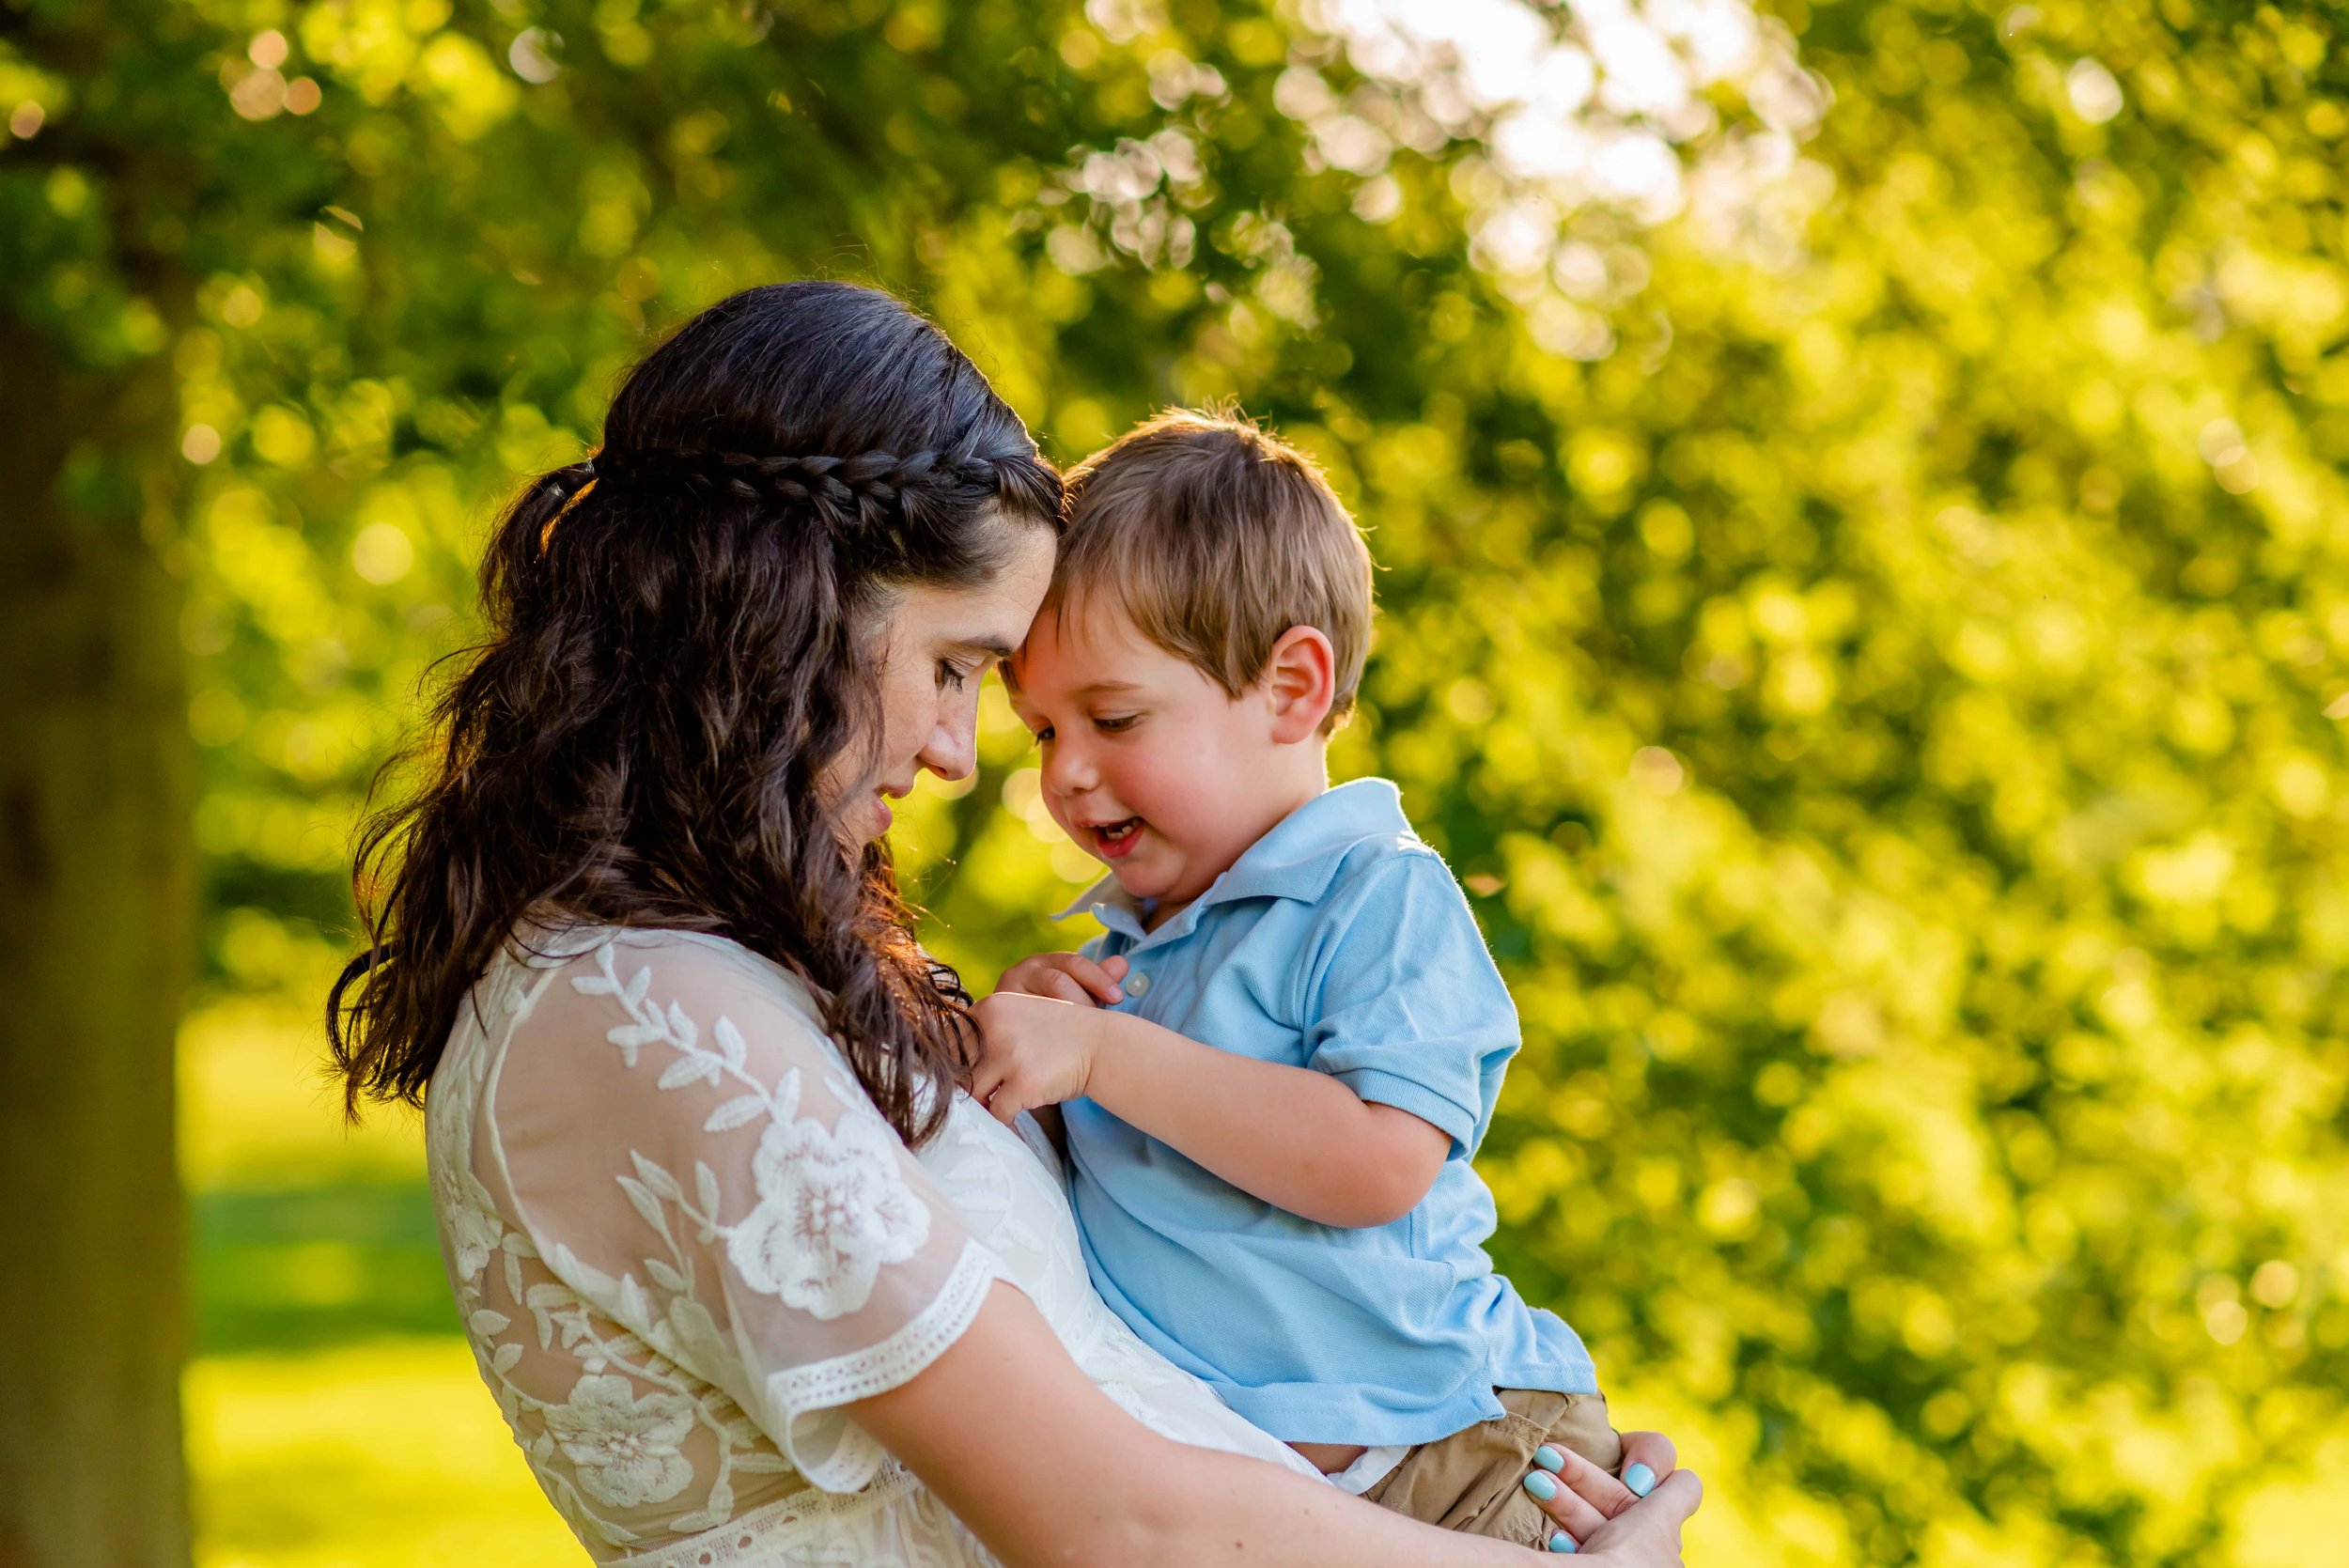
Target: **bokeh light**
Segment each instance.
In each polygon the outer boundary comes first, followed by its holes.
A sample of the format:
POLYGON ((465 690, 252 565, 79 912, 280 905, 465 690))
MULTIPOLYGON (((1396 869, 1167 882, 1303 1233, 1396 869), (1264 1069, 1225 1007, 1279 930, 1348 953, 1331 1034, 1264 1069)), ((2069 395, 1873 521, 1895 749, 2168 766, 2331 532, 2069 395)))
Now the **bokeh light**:
MULTIPOLYGON (((474 571, 490 517, 531 474, 585 452, 617 376, 653 337, 730 288, 786 276, 859 276, 903 291, 967 346, 1058 459, 1072 460, 1159 405, 1233 397, 1315 454, 1370 528, 1385 614, 1339 775, 1385 772, 1470 889, 1527 1031, 1482 1167, 1501 1200, 1500 1263, 1586 1332, 1623 1419, 1671 1429, 1711 1483, 1690 1560, 1778 1564, 2321 1562, 2349 1525, 2349 53, 2339 10, 2313 4, 1413 0, 592 7, 153 3, 163 25, 90 34, 109 71, 69 71, 0 39, 0 269, 13 310, 84 373, 142 387, 146 445, 99 431, 68 483, 144 496, 137 533, 179 585, 205 925, 179 1058, 198 1336, 186 1405, 206 1568, 574 1560, 453 1338, 412 1123, 391 1115, 347 1135, 319 1068, 318 1006, 349 939, 348 835, 442 658, 474 636, 474 571)), ((895 844, 932 947, 982 988, 1011 957, 1082 935, 1048 921, 1092 876, 1038 809, 1028 737, 990 689, 975 779, 906 801, 895 844)))

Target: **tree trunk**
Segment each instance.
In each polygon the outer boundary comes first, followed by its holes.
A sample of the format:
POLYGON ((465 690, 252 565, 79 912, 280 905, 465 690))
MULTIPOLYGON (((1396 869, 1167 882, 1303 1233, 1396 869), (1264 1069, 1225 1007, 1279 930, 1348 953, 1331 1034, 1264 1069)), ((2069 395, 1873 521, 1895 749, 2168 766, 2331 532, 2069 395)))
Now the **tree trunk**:
POLYGON ((191 759, 185 737, 179 588, 157 546, 170 532, 141 520, 169 515, 153 454, 171 452, 173 386, 165 363, 112 375, 71 366, 55 346, 0 311, 0 1568, 182 1568, 190 1552, 178 1389, 186 1333, 182 1212, 174 1156, 174 1036, 192 942, 191 759))

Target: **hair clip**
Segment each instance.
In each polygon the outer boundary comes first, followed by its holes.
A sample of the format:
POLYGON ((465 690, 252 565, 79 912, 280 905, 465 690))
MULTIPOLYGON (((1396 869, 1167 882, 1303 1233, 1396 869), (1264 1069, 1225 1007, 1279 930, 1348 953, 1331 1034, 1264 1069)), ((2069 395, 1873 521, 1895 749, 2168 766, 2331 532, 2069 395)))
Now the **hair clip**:
POLYGON ((561 507, 542 527, 539 541, 539 553, 544 555, 554 528, 595 489, 599 478, 592 472, 598 452, 591 451, 583 462, 591 471, 591 475, 584 484, 568 497, 561 507))

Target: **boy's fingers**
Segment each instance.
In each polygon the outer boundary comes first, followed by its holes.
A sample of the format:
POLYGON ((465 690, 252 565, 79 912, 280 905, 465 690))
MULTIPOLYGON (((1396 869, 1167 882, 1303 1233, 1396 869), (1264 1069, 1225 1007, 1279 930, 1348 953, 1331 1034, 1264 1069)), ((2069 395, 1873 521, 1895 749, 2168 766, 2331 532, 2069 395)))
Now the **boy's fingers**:
POLYGON ((1064 986, 1071 973, 1070 963, 1078 955, 1064 954, 1043 954, 1024 958, 1003 972, 996 988, 999 993, 1053 997, 1062 1000, 1073 1000, 1064 986))
POLYGON ((1123 998, 1118 982, 1104 971, 1103 967, 1075 953, 1036 955, 1006 970, 997 989, 1044 997, 1081 1005, 1112 1004, 1123 998))
POLYGON ((999 993, 1028 994, 1045 972, 1045 967, 1032 958, 1023 960, 1005 970, 999 980, 996 988, 999 993))
POLYGON ((1129 968, 1129 962, 1125 956, 1117 955, 1103 960, 1097 966, 1114 983, 1122 982, 1129 968))
POLYGON ((1090 1006, 1095 1005, 1095 998, 1078 977, 1064 970, 1050 970, 1034 993, 1078 1005, 1090 1006))
POLYGON ((1062 970, 1080 986, 1083 993, 1081 1000, 1087 1003, 1112 1004, 1123 999, 1119 981, 1109 973, 1105 966, 1075 954, 1062 955, 1062 970))

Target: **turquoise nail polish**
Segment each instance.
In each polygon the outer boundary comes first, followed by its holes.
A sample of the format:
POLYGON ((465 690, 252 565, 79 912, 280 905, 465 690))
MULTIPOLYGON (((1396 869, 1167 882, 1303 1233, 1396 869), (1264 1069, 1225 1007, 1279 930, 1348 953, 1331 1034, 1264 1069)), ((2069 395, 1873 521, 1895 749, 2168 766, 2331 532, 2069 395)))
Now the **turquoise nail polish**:
POLYGON ((1626 1487, 1638 1497, 1644 1498, 1650 1494, 1656 1485, 1656 1478, 1649 1467, 1641 1463, 1634 1463, 1624 1471, 1622 1478, 1626 1487))
POLYGON ((1558 1451, 1551 1447, 1545 1445, 1536 1449, 1532 1455, 1532 1462, 1541 1469, 1554 1473, 1563 1470, 1563 1457, 1558 1451))
POLYGON ((1569 1534, 1562 1531, 1552 1534, 1548 1543, 1548 1549, 1553 1553, 1570 1554, 1579 1552, 1579 1545, 1569 1534))
POLYGON ((1525 1477, 1524 1485, 1527 1491, 1536 1498, 1543 1501, 1550 1500, 1557 1495, 1558 1483, 1548 1473, 1537 1471, 1525 1477))

